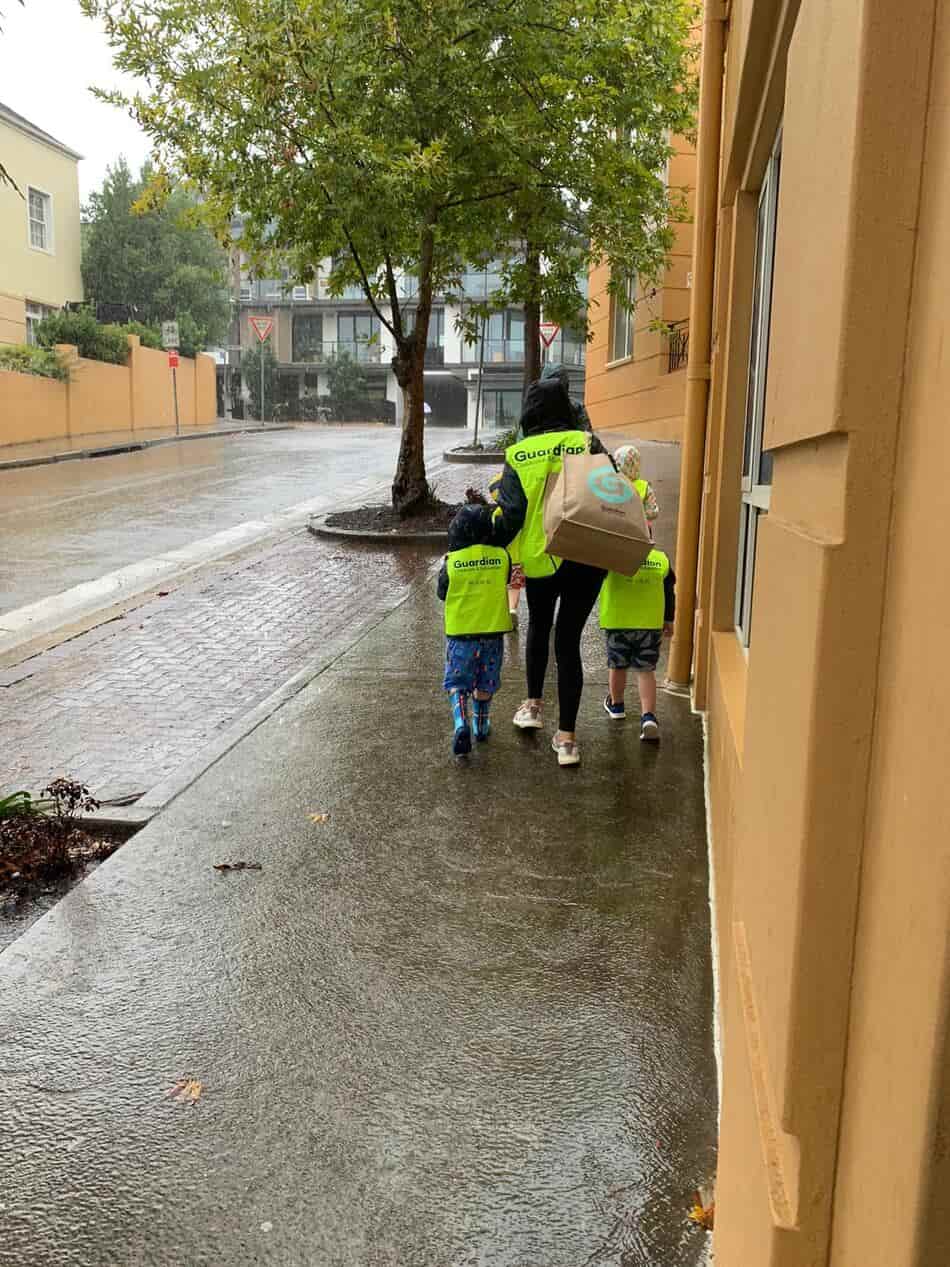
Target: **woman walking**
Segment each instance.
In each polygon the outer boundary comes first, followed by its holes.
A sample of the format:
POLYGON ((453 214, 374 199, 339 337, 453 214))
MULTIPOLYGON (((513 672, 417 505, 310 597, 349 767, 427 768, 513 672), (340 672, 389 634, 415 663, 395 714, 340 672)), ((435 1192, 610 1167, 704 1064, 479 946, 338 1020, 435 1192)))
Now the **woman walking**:
POLYGON ((549 654, 550 633, 553 625, 558 678, 559 726, 551 741, 560 766, 575 766, 580 762, 575 726, 584 683, 580 646, 581 635, 605 577, 605 571, 587 565, 558 559, 544 552, 543 497, 548 476, 560 470, 564 454, 605 451, 597 437, 578 428, 570 397, 558 377, 538 381, 528 388, 521 420, 522 439, 506 450, 506 460, 497 495, 498 505, 493 526, 493 544, 514 547, 524 570, 529 621, 526 643, 527 697, 514 716, 514 725, 522 729, 543 729, 543 690, 549 654))

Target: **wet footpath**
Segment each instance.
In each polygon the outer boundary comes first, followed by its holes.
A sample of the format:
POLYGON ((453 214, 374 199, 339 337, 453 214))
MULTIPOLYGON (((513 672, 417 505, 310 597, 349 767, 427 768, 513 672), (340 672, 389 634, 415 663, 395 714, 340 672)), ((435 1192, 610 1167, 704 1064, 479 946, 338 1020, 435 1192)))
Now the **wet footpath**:
POLYGON ((589 677, 580 723, 584 765, 559 771, 546 733, 521 735, 509 723, 523 692, 518 640, 512 637, 491 740, 464 762, 449 755, 450 715, 441 688, 441 611, 427 576, 402 605, 233 750, 0 957, 0 1263, 5 1267, 568 1267, 691 1267, 706 1262, 708 1235, 687 1221, 694 1189, 714 1173, 716 1113, 701 727, 685 700, 661 695, 662 746, 641 746, 634 714, 620 725, 601 709, 606 670, 595 629, 586 638, 589 677), (215 870, 244 861, 261 869, 215 870))

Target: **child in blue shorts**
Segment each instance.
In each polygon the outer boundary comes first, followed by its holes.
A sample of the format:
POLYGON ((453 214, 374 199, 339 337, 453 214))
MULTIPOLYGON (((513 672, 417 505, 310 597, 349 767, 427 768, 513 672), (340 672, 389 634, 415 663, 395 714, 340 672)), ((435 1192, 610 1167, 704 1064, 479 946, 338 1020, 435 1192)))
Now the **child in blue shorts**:
POLYGON ((439 574, 437 592, 445 604, 446 664, 443 685, 452 703, 454 726, 452 750, 457 757, 471 752, 473 720, 476 741, 486 741, 490 732, 490 703, 499 686, 504 650, 504 636, 511 628, 507 589, 512 566, 506 550, 486 544, 491 539, 492 509, 486 506, 466 505, 457 513, 448 530, 449 549, 439 574))

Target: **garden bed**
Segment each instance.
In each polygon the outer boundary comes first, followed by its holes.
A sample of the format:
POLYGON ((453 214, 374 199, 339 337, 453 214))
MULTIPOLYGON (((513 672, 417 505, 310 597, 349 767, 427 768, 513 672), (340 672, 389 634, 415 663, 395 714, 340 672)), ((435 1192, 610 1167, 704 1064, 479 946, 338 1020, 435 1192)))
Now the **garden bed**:
POLYGON ((371 505, 315 516, 310 520, 309 529, 316 536, 399 542, 444 542, 450 523, 463 504, 487 504, 485 495, 475 488, 468 488, 464 503, 457 502, 449 503, 431 497, 422 512, 405 518, 399 516, 390 505, 371 505))
POLYGON ((42 794, 49 799, 35 803, 25 796, 0 819, 0 949, 11 943, 132 835, 137 827, 101 824, 80 816, 99 808, 85 787, 68 780, 56 780, 42 794))
POLYGON ((445 532, 460 507, 459 503, 447 503, 434 499, 429 504, 425 513, 407 518, 402 518, 388 505, 365 506, 330 514, 325 519, 327 527, 363 532, 369 531, 388 534, 394 534, 405 531, 416 533, 445 532))

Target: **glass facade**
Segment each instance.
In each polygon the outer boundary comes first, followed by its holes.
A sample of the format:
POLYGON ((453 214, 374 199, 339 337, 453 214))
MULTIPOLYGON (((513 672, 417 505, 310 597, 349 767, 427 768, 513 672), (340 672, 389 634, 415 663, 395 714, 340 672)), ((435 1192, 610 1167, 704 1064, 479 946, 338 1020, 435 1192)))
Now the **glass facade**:
POLYGON ((323 316, 319 313, 314 314, 294 314, 292 327, 293 361, 300 363, 312 363, 322 359, 323 332, 323 316))

